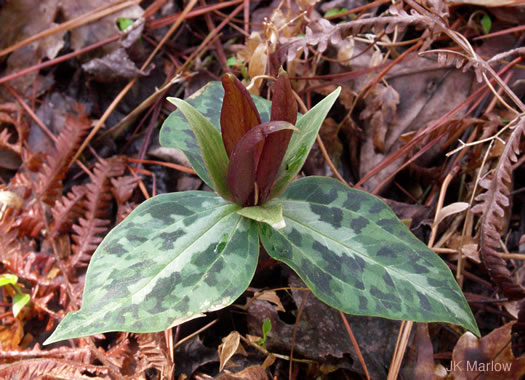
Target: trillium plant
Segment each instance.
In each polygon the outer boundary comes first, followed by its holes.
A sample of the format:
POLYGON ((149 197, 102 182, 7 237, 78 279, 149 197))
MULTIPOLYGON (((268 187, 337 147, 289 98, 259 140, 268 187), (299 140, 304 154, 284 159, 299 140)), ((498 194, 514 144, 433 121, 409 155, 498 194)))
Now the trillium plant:
POLYGON ((169 116, 162 127, 160 139, 162 145, 182 150, 199 176, 214 192, 192 191, 161 194, 142 203, 121 223, 108 234, 93 255, 87 271, 81 309, 66 316, 46 343, 114 331, 124 331, 140 333, 161 331, 232 304, 247 288, 255 272, 261 243, 271 257, 290 266, 321 301, 345 313, 424 322, 446 322, 462 326, 479 336, 477 325, 462 292, 445 263, 410 232, 385 203, 368 193, 350 188, 333 179, 324 177, 307 177, 292 182, 299 173, 324 119, 340 93, 339 87, 304 115, 298 115, 296 102, 287 75, 282 69, 273 86, 272 103, 260 97, 252 97, 238 79, 227 73, 220 82, 211 82, 188 100, 168 98, 178 109, 169 116))

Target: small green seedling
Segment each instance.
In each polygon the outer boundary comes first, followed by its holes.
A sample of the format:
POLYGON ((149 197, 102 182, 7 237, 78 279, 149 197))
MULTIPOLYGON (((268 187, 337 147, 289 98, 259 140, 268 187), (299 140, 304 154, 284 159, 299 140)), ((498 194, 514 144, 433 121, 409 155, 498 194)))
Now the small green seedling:
POLYGON ((121 223, 108 234, 93 255, 87 271, 81 309, 66 316, 46 343, 112 331, 124 331, 140 333, 161 331, 232 304, 248 287, 255 272, 261 243, 270 256, 290 266, 321 301, 345 313, 424 322, 446 322, 463 326, 479 336, 477 325, 462 292, 446 264, 410 232, 383 201, 365 192, 352 189, 331 178, 309 177, 293 181, 300 171, 315 140, 323 121, 340 93, 339 87, 304 115, 298 115, 296 102, 286 73, 281 71, 273 88, 272 102, 250 95, 238 79, 227 73, 220 82, 211 82, 187 101, 169 98, 178 108, 164 123, 160 135, 161 145, 182 149, 198 176, 216 192, 190 191, 158 195, 142 203, 121 223))
POLYGON ((484 34, 489 34, 492 28, 492 21, 489 15, 485 14, 484 14, 481 19, 481 24, 483 31, 484 34))
POLYGON ((233 57, 228 58, 226 62, 226 65, 229 67, 231 67, 239 65, 240 63, 235 56, 231 56, 233 57))
POLYGON ((19 286, 17 285, 18 279, 17 275, 11 274, 0 274, 0 287, 5 286, 12 287, 15 293, 12 300, 12 310, 14 317, 17 317, 22 308, 29 303, 30 299, 30 295, 23 293, 19 286))
POLYGON ((133 24, 135 20, 128 18, 118 18, 117 21, 120 31, 124 31, 133 24))
POLYGON ((262 328, 263 337, 258 340, 257 343, 258 345, 264 347, 266 350, 266 343, 267 337, 272 328, 271 320, 268 318, 267 317, 263 323, 262 328))

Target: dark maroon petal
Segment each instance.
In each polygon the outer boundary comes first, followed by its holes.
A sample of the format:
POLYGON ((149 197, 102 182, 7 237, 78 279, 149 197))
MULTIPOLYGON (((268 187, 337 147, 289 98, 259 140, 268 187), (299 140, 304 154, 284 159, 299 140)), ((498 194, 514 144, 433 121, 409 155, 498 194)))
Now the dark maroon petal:
POLYGON ((298 107, 288 76, 287 72, 281 68, 273 90, 271 114, 270 121, 279 120, 286 121, 294 125, 295 125, 297 119, 298 107))
MULTIPOLYGON (((222 78, 222 83, 225 93, 221 111, 220 123, 223 142, 228 156, 231 156, 236 144, 244 134, 257 125, 261 124, 260 116, 254 103, 249 93, 240 81, 232 73, 227 73, 222 78)), ((262 149, 262 144, 259 150, 259 156, 262 149)))
POLYGON ((260 143, 273 134, 289 129, 294 129, 294 126, 287 122, 281 121, 271 121, 257 126, 246 133, 238 142, 230 158, 227 176, 227 181, 235 202, 245 207, 261 203, 256 200, 256 192, 255 188, 257 163, 255 155, 255 151, 260 143))
MULTIPOLYGON (((259 196, 262 203, 268 199, 275 179, 292 135, 293 131, 289 130, 284 130, 279 132, 271 134, 265 141, 257 171, 256 178, 259 189, 259 196)), ((281 69, 275 85, 272 99, 271 120, 273 121, 280 120, 295 124, 297 118, 298 108, 287 73, 281 69)))

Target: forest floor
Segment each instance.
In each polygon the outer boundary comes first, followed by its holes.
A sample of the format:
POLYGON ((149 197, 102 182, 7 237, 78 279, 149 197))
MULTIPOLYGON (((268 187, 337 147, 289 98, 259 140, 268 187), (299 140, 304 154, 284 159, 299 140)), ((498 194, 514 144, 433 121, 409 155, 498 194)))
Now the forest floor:
POLYGON ((519 0, 396 0, 329 0, 230 0, 226 1, 124 0, 9 0, 0 2, 0 284, 0 378, 7 379, 421 379, 519 379, 525 377, 525 175, 523 151, 525 124, 525 7, 519 0), (343 315, 307 293, 298 275, 263 252, 249 288, 232 305, 162 332, 142 334, 115 332, 43 345, 67 313, 80 309, 87 265, 103 237, 141 202, 157 194, 193 190, 210 190, 195 173, 181 151, 160 147, 158 135, 163 122, 175 108, 166 97, 185 98, 229 72, 241 79, 253 95, 269 98, 272 80, 281 65, 287 70, 294 90, 308 110, 340 85, 342 92, 320 129, 319 136, 299 176, 332 176, 353 187, 381 197, 420 240, 445 261, 462 289, 482 333, 480 340, 460 327, 443 323, 416 323, 372 317, 343 315), (258 344, 265 325, 265 344, 258 344))

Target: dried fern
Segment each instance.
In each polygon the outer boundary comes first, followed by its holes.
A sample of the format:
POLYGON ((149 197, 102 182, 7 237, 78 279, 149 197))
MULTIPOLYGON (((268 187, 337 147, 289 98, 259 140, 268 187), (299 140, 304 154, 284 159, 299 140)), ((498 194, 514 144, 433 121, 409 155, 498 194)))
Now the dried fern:
POLYGON ((74 361, 49 358, 34 359, 24 360, 9 364, 0 365, 0 378, 5 379, 58 379, 85 380, 112 379, 108 375, 108 371, 106 368, 88 364, 84 364, 74 361))
POLYGON ((378 34, 385 32, 387 34, 393 33, 397 27, 398 32, 402 32, 408 25, 415 25, 428 30, 432 31, 435 25, 433 21, 428 17, 413 10, 410 14, 400 8, 400 10, 395 6, 391 6, 388 11, 389 16, 383 16, 360 19, 340 24, 336 27, 344 35, 353 34, 353 35, 361 33, 365 30, 371 30, 373 33, 378 34))
POLYGON ((497 284, 502 291, 509 299, 514 300, 525 297, 525 289, 514 281, 504 259, 498 253, 501 247, 500 240, 503 232, 505 211, 510 205, 510 195, 512 184, 512 164, 516 162, 521 138, 525 131, 525 119, 521 118, 508 138, 503 152, 494 170, 493 175, 480 181, 480 185, 485 191, 476 197, 477 204, 472 209, 473 213, 482 214, 480 222, 480 256, 493 282, 497 284))
POLYGON ((23 256, 30 252, 29 247, 22 241, 18 239, 18 232, 16 228, 14 228, 14 218, 5 218, 5 215, 3 219, 0 223, 0 247, 3 247, 0 251, 0 262, 12 271, 11 272, 16 274, 16 269, 21 267, 22 265, 23 256))
POLYGON ((513 334, 522 340, 525 335, 525 288, 515 281, 507 267, 505 260, 498 253, 501 247, 501 236, 503 232, 505 210, 510 207, 510 198, 512 187, 512 169, 513 163, 517 162, 520 146, 521 137, 525 132, 525 119, 522 115, 518 121, 507 141, 504 149, 491 177, 480 180, 480 185, 485 191, 476 197, 477 204, 471 209, 473 213, 482 214, 479 227, 480 239, 480 257, 492 280, 510 300, 520 300, 519 305, 518 321, 513 327, 513 334))
MULTIPOLYGON (((7 128, 0 131, 0 148, 3 148, 11 151, 19 155, 21 155, 21 145, 18 140, 14 142, 12 142, 13 138, 13 136, 9 131, 7 128)), ((0 122, 3 122, 2 118, 0 118, 0 122)))
POLYGON ((72 237, 74 242, 73 249, 74 254, 70 262, 71 267, 84 266, 88 263, 92 254, 102 240, 102 236, 108 229, 110 222, 108 212, 110 209, 112 199, 110 181, 111 177, 121 176, 123 174, 125 167, 124 161, 118 157, 105 160, 101 160, 96 164, 91 177, 92 183, 86 185, 86 199, 83 201, 85 208, 84 216, 79 219, 77 224, 73 225, 73 230, 75 234, 72 237))
POLYGON ((71 160, 91 127, 91 123, 86 114, 81 112, 75 116, 71 114, 67 115, 64 127, 58 137, 54 153, 49 156, 38 177, 36 183, 36 192, 35 197, 53 206, 55 201, 62 193, 62 181, 65 176, 71 160))
POLYGON ((142 365, 139 372, 143 372, 150 368, 155 368, 160 374, 160 379, 171 379, 174 368, 174 364, 171 359, 167 347, 164 333, 135 334, 139 347, 139 351, 137 354, 142 360, 142 365))
POLYGON ((18 217, 16 222, 14 226, 18 229, 20 236, 28 236, 34 238, 38 237, 40 233, 45 226, 40 206, 34 203, 24 208, 23 213, 18 217))
POLYGON ((70 192, 57 201, 51 211, 53 218, 53 220, 50 226, 49 237, 53 239, 60 233, 69 232, 71 226, 74 220, 80 216, 83 210, 81 202, 83 200, 86 190, 83 186, 74 186, 70 192))
POLYGON ((115 345, 108 349, 105 353, 105 355, 108 359, 110 361, 117 366, 124 375, 130 375, 135 374, 136 370, 136 360, 134 357, 136 354, 137 349, 136 344, 131 344, 128 333, 121 333, 115 345))

